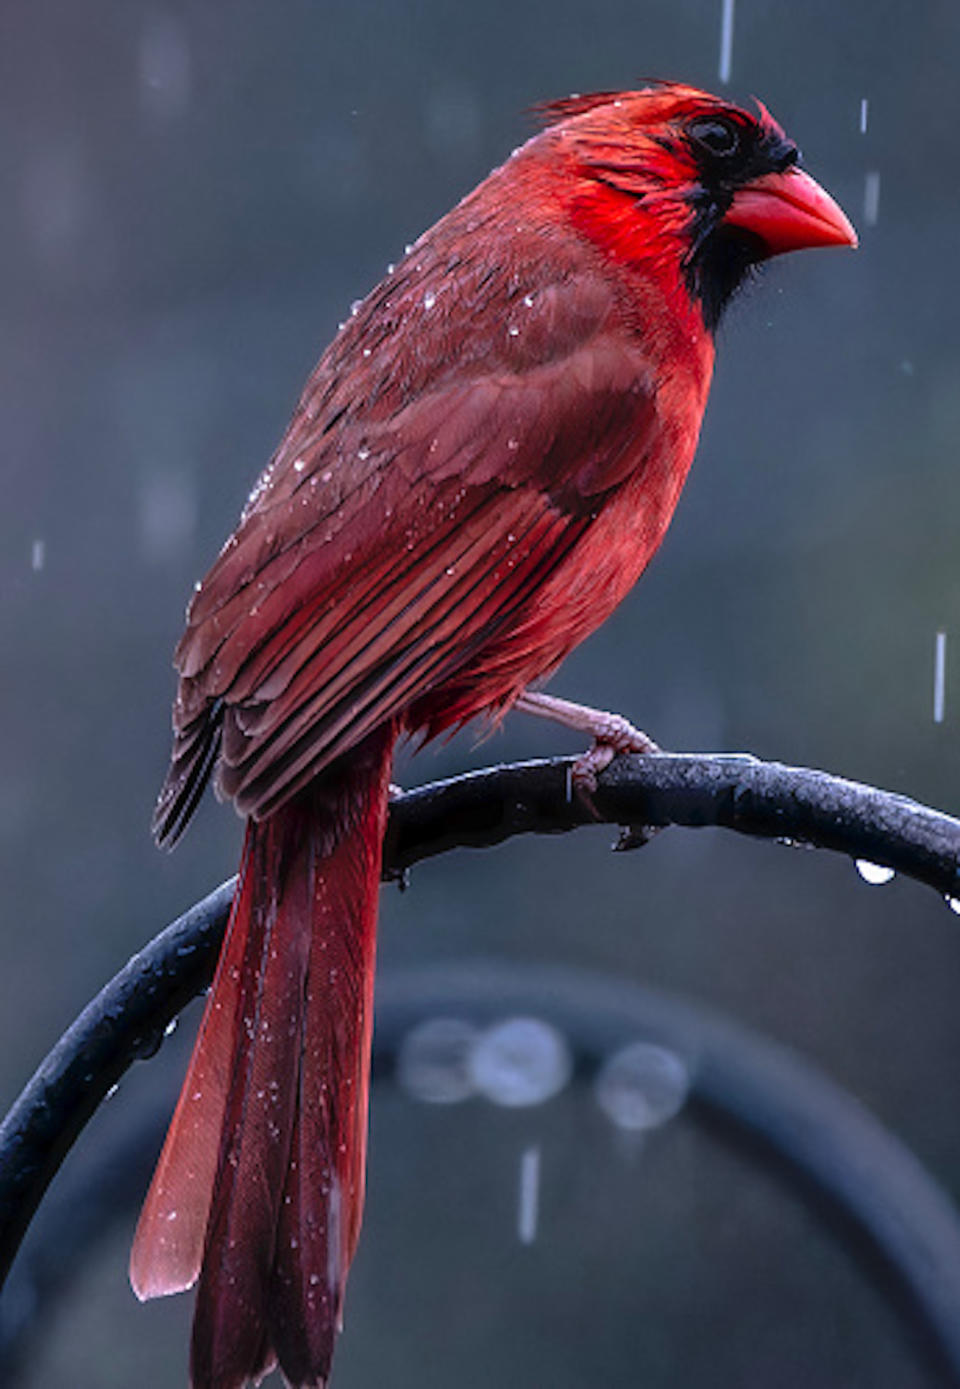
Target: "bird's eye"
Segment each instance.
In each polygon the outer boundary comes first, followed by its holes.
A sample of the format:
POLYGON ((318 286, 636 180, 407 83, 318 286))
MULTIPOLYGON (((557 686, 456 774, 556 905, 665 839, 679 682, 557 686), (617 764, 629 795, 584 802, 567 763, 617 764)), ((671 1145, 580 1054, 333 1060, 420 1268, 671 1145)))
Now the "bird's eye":
POLYGON ((696 119, 689 127, 689 133, 694 141, 715 157, 728 158, 738 153, 740 146, 740 133, 734 123, 726 119, 718 117, 696 119))

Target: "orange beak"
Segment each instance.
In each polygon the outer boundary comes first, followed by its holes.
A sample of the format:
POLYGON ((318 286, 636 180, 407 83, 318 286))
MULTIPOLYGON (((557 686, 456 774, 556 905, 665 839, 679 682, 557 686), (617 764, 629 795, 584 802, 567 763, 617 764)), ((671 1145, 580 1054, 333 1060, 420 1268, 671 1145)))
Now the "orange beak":
POLYGON ((858 246, 857 232, 836 201, 809 175, 794 167, 784 172, 764 175, 751 182, 735 194, 730 208, 722 221, 727 224, 744 228, 763 241, 768 257, 799 249, 827 246, 858 246))

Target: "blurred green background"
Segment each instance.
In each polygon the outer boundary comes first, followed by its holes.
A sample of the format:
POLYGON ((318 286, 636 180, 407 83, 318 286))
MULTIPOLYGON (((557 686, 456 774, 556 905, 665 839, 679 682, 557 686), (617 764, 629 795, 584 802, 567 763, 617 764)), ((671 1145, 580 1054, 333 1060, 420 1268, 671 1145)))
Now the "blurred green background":
MULTIPOLYGON (((145 939, 236 867, 240 822, 210 797, 173 858, 154 850, 147 826, 167 756, 172 653, 191 586, 217 552, 322 346, 392 258, 531 131, 523 110, 542 98, 675 76, 717 88, 720 0, 486 1, 188 0, 36 0, 0 11, 1 190, 0 865, 5 920, 0 978, 0 1091, 6 1103, 80 1007, 145 939)), ((669 748, 745 751, 858 777, 960 813, 959 345, 960 11, 955 5, 738 0, 730 92, 763 97, 861 230, 861 251, 784 258, 735 306, 721 332, 717 374, 698 460, 668 539, 637 592, 552 682, 554 692, 625 712, 669 748), (948 632, 945 720, 933 724, 934 640, 948 632), (868 175, 880 176, 876 224, 864 224, 868 175)), ((784 1188, 681 1118, 640 1149, 622 1144, 579 1091, 517 1116, 479 1105, 431 1111, 382 1086, 375 1096, 367 1229, 352 1281, 336 1387, 552 1384, 917 1386, 935 1383, 874 1288, 784 1188), (517 1155, 529 1141, 543 1147, 543 1216, 537 1244, 521 1251, 512 1224, 517 1155)), ((906 881, 868 888, 847 861, 707 832, 666 832, 641 854, 613 859, 604 830, 440 859, 416 871, 409 893, 383 892, 381 965, 492 955, 588 966, 700 999, 803 1051, 861 1099, 959 1194, 960 923, 932 893, 906 881)), ((189 1297, 140 1309, 124 1282, 132 1211, 45 1332, 18 1388, 184 1384, 189 1297)), ((485 745, 466 735, 400 769, 406 785, 491 761, 575 749, 566 735, 517 715, 485 745)), ((146 1103, 172 1105, 188 1039, 179 1035, 156 1063, 136 1070, 85 1138, 93 1155, 146 1103)))

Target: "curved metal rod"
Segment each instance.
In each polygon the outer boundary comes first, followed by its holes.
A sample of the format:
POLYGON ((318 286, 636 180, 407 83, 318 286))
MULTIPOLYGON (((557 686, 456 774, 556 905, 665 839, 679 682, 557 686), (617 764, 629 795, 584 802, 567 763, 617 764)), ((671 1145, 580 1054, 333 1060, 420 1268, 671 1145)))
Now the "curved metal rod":
MULTIPOLYGON (((750 1142, 751 1154, 776 1163, 783 1178, 799 1183, 801 1198, 814 1186, 865 1240, 856 1249, 895 1274, 897 1292, 907 1292, 914 1325, 927 1333, 922 1345, 946 1383, 960 1384, 960 1221, 955 1207, 913 1155, 854 1099, 797 1054, 702 1006, 653 990, 579 970, 485 961, 389 973, 378 982, 374 1073, 380 1081, 389 1077, 404 1039, 413 1027, 427 1018, 456 1016, 484 1026, 512 1015, 535 1016, 553 1024, 566 1038, 576 1061, 574 1077, 589 1081, 598 1067, 621 1047, 639 1039, 657 1042, 679 1055, 689 1069, 693 1112, 724 1119, 723 1138, 750 1142)), ((61 1191, 47 1232, 10 1289, 20 1291, 21 1319, 11 1318, 0 1341, 0 1365, 10 1373, 19 1355, 29 1355, 29 1336, 37 1311, 61 1291, 82 1250, 140 1199, 166 1122, 157 1117, 106 1152, 101 1169, 80 1188, 61 1191)), ((895 1310, 903 1312, 903 1298, 895 1298, 895 1310)))
MULTIPOLYGON (((601 777, 594 801, 601 819, 623 825, 723 825, 751 835, 788 838, 875 860, 914 877, 945 894, 960 893, 960 822, 905 798, 819 772, 760 762, 750 757, 662 754, 619 757, 601 777)), ((104 1096, 134 1060, 156 1051, 166 1026, 191 998, 209 984, 233 892, 232 879, 177 920, 131 960, 74 1022, 36 1072, 0 1126, 0 1280, 1 1284, 42 1196, 73 1142, 104 1096)), ((392 806, 386 846, 385 877, 403 876, 413 864, 456 846, 490 846, 523 832, 558 833, 596 821, 584 804, 570 793, 571 757, 502 766, 429 785, 397 797, 392 806)))

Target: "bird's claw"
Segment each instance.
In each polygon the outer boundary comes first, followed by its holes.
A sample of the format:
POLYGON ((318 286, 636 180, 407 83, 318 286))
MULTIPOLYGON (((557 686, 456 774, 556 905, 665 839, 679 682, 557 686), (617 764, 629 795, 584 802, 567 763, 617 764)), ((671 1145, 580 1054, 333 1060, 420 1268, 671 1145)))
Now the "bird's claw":
POLYGON ((598 776, 620 755, 629 753, 648 754, 660 752, 659 746, 648 736, 619 714, 605 713, 598 716, 593 746, 574 761, 570 775, 571 786, 594 819, 601 820, 593 799, 598 787, 598 776))

